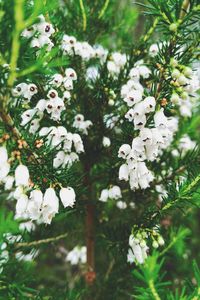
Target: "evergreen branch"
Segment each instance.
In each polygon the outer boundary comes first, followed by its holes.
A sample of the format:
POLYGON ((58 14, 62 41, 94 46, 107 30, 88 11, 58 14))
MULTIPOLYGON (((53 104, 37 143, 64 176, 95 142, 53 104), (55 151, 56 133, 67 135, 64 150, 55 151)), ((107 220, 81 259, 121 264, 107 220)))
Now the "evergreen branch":
POLYGON ((161 300, 161 299, 156 290, 153 279, 152 279, 150 280, 149 280, 148 284, 152 294, 155 300, 161 300))
POLYGON ((27 243, 29 242, 25 242, 17 243, 15 246, 15 248, 19 249, 17 248, 28 247, 37 246, 43 244, 47 244, 49 243, 58 241, 68 236, 68 233, 66 233, 61 235, 60 235, 56 237, 53 237, 45 239, 34 241, 27 243))
POLYGON ((161 208, 161 211, 164 211, 170 208, 175 204, 176 204, 182 200, 186 199, 187 201, 188 197, 187 194, 191 192, 194 187, 200 182, 200 175, 198 175, 188 186, 183 193, 183 195, 173 201, 171 201, 161 208))
POLYGON ((83 23, 83 31, 86 31, 87 23, 87 19, 85 10, 83 2, 83 0, 79 0, 80 7, 82 15, 83 23))
POLYGON ((20 42, 19 40, 20 34, 24 26, 24 14, 23 12, 24 0, 15 0, 14 12, 15 22, 15 28, 13 33, 13 37, 11 51, 10 70, 10 74, 8 80, 8 86, 12 87, 14 82, 16 78, 16 72, 17 64, 19 56, 20 46, 20 42))
POLYGON ((173 237, 171 241, 168 246, 164 248, 164 249, 160 254, 159 252, 159 257, 161 257, 165 254, 176 244, 178 240, 182 239, 187 235, 189 234, 189 230, 187 229, 181 229, 183 230, 179 230, 179 232, 174 236, 173 237))
POLYGON ((106 0, 99 14, 99 17, 97 18, 101 19, 105 13, 105 11, 106 11, 109 4, 110 0, 106 0))
POLYGON ((156 18, 153 23, 152 27, 150 28, 146 34, 143 39, 143 42, 145 42, 150 38, 154 31, 158 23, 159 19, 160 18, 156 18))
POLYGON ((181 10, 180 15, 180 19, 183 19, 185 15, 187 12, 187 10, 190 4, 190 0, 184 0, 181 10))

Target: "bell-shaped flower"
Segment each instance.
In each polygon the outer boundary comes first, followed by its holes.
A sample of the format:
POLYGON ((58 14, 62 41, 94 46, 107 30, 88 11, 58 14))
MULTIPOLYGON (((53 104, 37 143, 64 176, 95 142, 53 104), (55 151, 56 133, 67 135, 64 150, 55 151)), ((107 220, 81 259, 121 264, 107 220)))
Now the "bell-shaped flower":
POLYGON ((114 186, 109 189, 109 198, 117 200, 118 199, 122 198, 121 190, 120 187, 115 185, 116 186, 114 186))
POLYGON ((99 201, 106 202, 107 202, 107 201, 109 197, 109 190, 107 189, 103 189, 101 192, 100 196, 99 201))
POLYGON ((58 211, 59 207, 59 201, 58 197, 57 197, 54 189, 53 188, 49 188, 45 191, 44 196, 44 198, 42 206, 42 214, 43 222, 47 224, 50 224, 52 220, 52 219, 58 211))
POLYGON ((139 130, 143 128, 146 124, 146 122, 147 120, 145 115, 138 115, 140 116, 135 116, 134 121, 134 126, 135 130, 139 130))
POLYGON ((4 189, 7 190, 11 190, 13 186, 15 178, 13 176, 7 175, 9 176, 5 177, 4 181, 3 179, 4 185, 4 189))
POLYGON ((79 153, 84 152, 84 148, 82 140, 79 134, 73 134, 73 141, 76 152, 79 153))
POLYGON ((141 138, 142 142, 146 145, 150 145, 152 144, 153 136, 152 138, 152 133, 151 129, 147 128, 142 128, 140 131, 139 137, 141 138))
POLYGON ((21 83, 19 84, 15 87, 12 89, 12 94, 14 97, 18 97, 23 96, 26 90, 27 90, 27 86, 29 86, 25 83, 21 83))
POLYGON ((148 96, 150 97, 146 97, 143 101, 144 109, 146 114, 147 113, 154 112, 155 110, 156 102, 154 97, 148 96))
POLYGON ((154 57, 158 54, 159 50, 158 44, 152 44, 149 49, 149 55, 152 57, 154 57))
POLYGON ((73 207, 75 203, 76 199, 76 196, 73 188, 69 187, 65 188, 61 188, 60 193, 59 192, 60 198, 62 203, 65 208, 68 207, 73 207))
POLYGON ((27 212, 31 220, 39 220, 41 216, 42 210, 43 196, 43 192, 42 194, 41 190, 33 190, 32 192, 31 190, 30 196, 27 207, 27 212))
POLYGON ((35 109, 30 109, 23 112, 21 116, 22 120, 20 125, 23 126, 27 125, 33 118, 35 114, 36 116, 37 110, 38 109, 33 108, 35 109))
POLYGON ((156 127, 165 128, 166 128, 168 124, 168 120, 166 116, 164 114, 163 108, 160 109, 160 110, 155 113, 154 118, 154 122, 156 127))
POLYGON ((126 159, 129 154, 131 150, 131 146, 128 144, 123 144, 119 149, 118 153, 118 157, 121 158, 126 159))
POLYGON ((139 69, 140 76, 144 78, 145 79, 149 78, 150 74, 151 74, 151 70, 147 67, 143 65, 138 67, 139 69))
POLYGON ((30 175, 29 177, 29 172, 28 168, 24 165, 20 164, 20 166, 19 164, 15 170, 15 182, 16 186, 20 186, 20 185, 24 186, 28 186, 29 185, 29 181, 30 175))
POLYGON ((63 81, 63 76, 60 74, 54 74, 52 77, 51 82, 50 80, 50 84, 54 85, 56 87, 60 87, 63 81))
POLYGON ((123 180, 128 181, 129 177, 129 169, 127 164, 124 164, 120 166, 119 173, 119 180, 123 180))
POLYGON ((127 104, 130 108, 131 107, 142 100, 142 92, 139 90, 133 90, 129 92, 124 100, 127 104))
POLYGON ((133 111, 134 109, 134 117, 143 116, 145 113, 145 109, 143 101, 141 102, 140 102, 135 105, 133 111))
POLYGON ((129 182, 131 190, 134 190, 139 188, 138 180, 137 171, 138 170, 130 170, 130 174, 128 175, 130 175, 129 182))
POLYGON ((129 75, 130 78, 134 80, 138 81, 140 77, 140 73, 138 68, 136 67, 135 67, 131 69, 129 75))
POLYGON ((27 211, 28 200, 28 196, 24 194, 22 194, 18 199, 16 205, 16 212, 17 218, 21 218, 22 216, 22 219, 24 215, 27 211))
POLYGON ((0 164, 0 181, 4 181, 8 174, 10 170, 10 165, 7 161, 0 164))
POLYGON ((104 136, 103 139, 102 143, 105 148, 110 147, 111 143, 111 142, 110 138, 104 136))
POLYGON ((65 71, 65 75, 67 79, 76 80, 77 80, 77 75, 74 69, 70 68, 67 68, 65 71))
POLYGON ((117 207, 122 210, 127 208, 127 206, 126 202, 122 201, 117 201, 116 204, 117 207))
POLYGON ((56 155, 56 156, 53 161, 53 166, 54 168, 58 168, 63 165, 65 156, 65 152, 63 151, 59 151, 56 155))
POLYGON ((23 97, 27 99, 29 101, 31 100, 32 96, 33 96, 38 93, 38 89, 36 85, 31 83, 31 84, 26 85, 26 89, 24 89, 23 93, 23 97))
POLYGON ((125 113, 125 118, 129 120, 129 122, 132 122, 134 119, 135 113, 133 108, 131 108, 131 110, 130 108, 126 114, 125 113))

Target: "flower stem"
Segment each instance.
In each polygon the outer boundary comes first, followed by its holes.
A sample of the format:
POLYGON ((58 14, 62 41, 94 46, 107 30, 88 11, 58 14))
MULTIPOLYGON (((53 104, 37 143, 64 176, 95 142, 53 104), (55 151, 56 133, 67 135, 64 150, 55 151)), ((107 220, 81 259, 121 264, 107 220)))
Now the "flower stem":
POLYGON ((24 27, 24 11, 23 13, 24 0, 15 0, 14 12, 15 24, 15 28, 13 34, 12 46, 11 50, 10 69, 10 74, 8 80, 8 86, 12 87, 16 78, 16 74, 17 62, 19 57, 20 47, 20 43, 19 39, 21 31, 24 27))
POLYGON ((153 296, 155 300, 161 300, 161 299, 156 290, 155 287, 153 280, 150 280, 149 283, 149 287, 153 296))
POLYGON ((106 0, 99 14, 99 18, 98 16, 99 19, 103 17, 107 8, 109 4, 110 0, 106 0))
POLYGON ((83 22, 83 31, 86 31, 87 23, 87 19, 85 10, 83 2, 83 0, 79 0, 79 2, 81 10, 83 22))

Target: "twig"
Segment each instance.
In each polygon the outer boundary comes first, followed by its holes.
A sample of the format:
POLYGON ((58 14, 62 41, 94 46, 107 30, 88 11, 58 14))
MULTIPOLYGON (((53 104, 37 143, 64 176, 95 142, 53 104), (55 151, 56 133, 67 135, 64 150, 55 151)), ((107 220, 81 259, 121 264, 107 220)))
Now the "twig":
POLYGON ((158 16, 154 21, 152 26, 148 31, 144 37, 143 40, 143 42, 146 42, 150 37, 153 33, 158 23, 159 19, 158 16))
POLYGON ((183 19, 186 14, 190 4, 190 1, 189 0, 185 0, 183 3, 180 14, 180 18, 178 19, 183 19))
POLYGON ((16 74, 17 62, 19 57, 20 47, 20 43, 19 39, 20 35, 21 32, 24 27, 24 14, 23 12, 24 0, 15 0, 14 10, 15 24, 15 29, 13 33, 12 47, 11 50, 10 70, 10 74, 8 80, 8 86, 12 87, 16 78, 16 74))
POLYGON ((15 246, 15 248, 19 249, 17 248, 28 247, 37 246, 42 244, 46 244, 60 240, 68 236, 68 233, 67 233, 60 235, 56 237, 53 237, 45 239, 34 241, 27 243, 29 242, 25 242, 17 243, 15 246))
POLYGON ((161 300, 161 299, 156 290, 155 287, 153 280, 150 280, 149 283, 149 287, 153 296, 155 300, 161 300))
POLYGON ((79 0, 79 2, 81 10, 83 21, 83 31, 86 31, 87 23, 87 19, 85 10, 83 2, 83 0, 79 0))
POLYGON ((98 18, 101 19, 105 13, 105 11, 106 11, 109 4, 110 0, 106 0, 99 14, 98 18))

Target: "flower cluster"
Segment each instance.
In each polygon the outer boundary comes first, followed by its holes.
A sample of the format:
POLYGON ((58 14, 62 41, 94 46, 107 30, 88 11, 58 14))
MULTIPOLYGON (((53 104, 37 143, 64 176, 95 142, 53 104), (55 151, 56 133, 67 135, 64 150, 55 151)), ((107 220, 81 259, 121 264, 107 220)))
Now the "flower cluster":
POLYGON ((119 75, 120 72, 125 65, 127 61, 127 57, 126 54, 122 54, 118 52, 115 52, 111 54, 107 63, 107 67, 108 71, 111 75, 115 77, 115 76, 119 75))
POLYGON ((120 187, 115 185, 116 186, 113 186, 108 189, 103 189, 101 192, 99 199, 99 201, 106 202, 109 200, 107 199, 112 199, 117 200, 121 198, 122 198, 121 190, 120 187))
POLYGON ((100 45, 96 45, 92 46, 87 42, 83 42, 77 41, 77 40, 74 36, 70 36, 65 34, 62 39, 60 47, 64 54, 67 55, 71 56, 75 55, 80 56, 83 61, 88 61, 93 58, 99 58, 101 63, 105 62, 107 57, 108 51, 105 49, 100 45))
POLYGON ((86 263, 86 248, 85 246, 79 247, 81 246, 78 246, 74 247, 67 255, 66 260, 68 263, 69 261, 71 265, 78 265, 79 263, 84 264, 86 263))
POLYGON ((51 24, 45 21, 45 17, 42 15, 41 15, 38 17, 39 21, 38 19, 39 22, 24 30, 21 35, 25 38, 31 39, 31 47, 38 49, 44 47, 46 47, 46 51, 50 51, 54 45, 50 38, 55 32, 55 30, 51 24))
POLYGON ((139 62, 131 70, 129 75, 131 79, 121 88, 121 95, 128 107, 131 107, 125 115, 125 117, 129 122, 133 122, 135 130, 139 130, 139 135, 132 140, 132 145, 124 144, 119 148, 118 157, 126 160, 126 163, 122 165, 119 170, 119 179, 122 180, 129 181, 132 190, 140 188, 145 189, 149 187, 149 183, 154 179, 152 172, 147 167, 145 161, 154 161, 158 156, 161 151, 169 146, 173 139, 173 135, 178 126, 178 120, 173 117, 166 117, 164 113, 163 108, 159 109, 155 112, 156 106, 156 100, 153 96, 143 97, 144 89, 139 81, 141 77, 148 78, 151 72, 148 68, 139 62), (148 119, 147 114, 154 113, 153 121, 147 123, 148 119), (148 124, 150 128, 144 126, 148 124))
MULTIPOLYGON (((0 173, 0 182, 4 184, 5 188, 9 190, 15 185, 15 190, 11 195, 17 200, 16 207, 16 213, 15 218, 36 220, 39 222, 49 224, 51 223, 52 219, 59 210, 59 199, 53 187, 47 188, 43 195, 42 190, 36 189, 32 189, 29 171, 25 165, 19 164, 15 170, 14 175, 9 175, 10 169, 10 164, 8 161, 8 155, 7 151, 5 147, 0 147, 1 166, 0 173), (28 196, 29 192, 31 194, 28 196)), ((73 188, 69 187, 62 187, 59 192, 59 196, 62 203, 64 207, 73 207, 76 200, 76 196, 73 188)), ((23 222, 21 229, 26 227, 29 231, 34 229, 34 226, 31 226, 29 222, 23 222)))
POLYGON ((84 116, 81 114, 77 114, 79 115, 76 115, 74 120, 73 127, 77 129, 81 132, 86 135, 88 134, 88 129, 93 125, 91 121, 89 120, 84 120, 84 116))
POLYGON ((128 251, 127 258, 127 262, 131 263, 135 262, 136 263, 143 264, 145 260, 147 257, 149 248, 147 245, 147 240, 151 238, 153 248, 157 248, 164 245, 164 241, 162 237, 158 232, 157 227, 156 229, 150 230, 141 229, 137 230, 137 232, 130 235, 129 240, 129 245, 130 247, 128 251))
POLYGON ((180 114, 181 116, 186 117, 191 117, 192 115, 192 109, 194 105, 195 92, 199 89, 200 85, 197 73, 190 68, 190 67, 179 65, 177 60, 173 59, 171 61, 171 67, 169 71, 169 75, 171 78, 171 82, 170 82, 173 88, 173 92, 170 100, 173 104, 179 108, 180 114))

